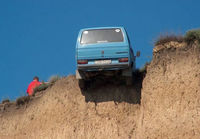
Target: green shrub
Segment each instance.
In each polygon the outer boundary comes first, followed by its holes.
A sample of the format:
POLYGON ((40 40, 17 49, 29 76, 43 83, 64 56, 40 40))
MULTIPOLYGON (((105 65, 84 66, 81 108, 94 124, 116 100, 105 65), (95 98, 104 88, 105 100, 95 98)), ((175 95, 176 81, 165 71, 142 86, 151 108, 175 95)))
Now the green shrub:
POLYGON ((200 44, 200 29, 194 29, 196 30, 191 30, 186 33, 185 37, 185 41, 189 44, 194 43, 194 41, 198 41, 200 44))
POLYGON ((43 83, 40 85, 35 88, 34 89, 33 95, 34 94, 36 94, 34 93, 39 92, 47 89, 50 85, 49 83, 43 83))
POLYGON ((180 43, 184 41, 184 37, 181 35, 167 34, 162 34, 162 36, 161 34, 155 42, 154 45, 157 46, 155 45, 160 45, 164 44, 168 42, 175 41, 176 42, 180 42, 180 43))
POLYGON ((57 75, 53 75, 55 76, 51 76, 48 81, 47 83, 43 83, 39 86, 37 86, 34 90, 34 95, 37 91, 38 92, 45 90, 49 87, 53 85, 56 81, 58 81, 61 77, 57 75))

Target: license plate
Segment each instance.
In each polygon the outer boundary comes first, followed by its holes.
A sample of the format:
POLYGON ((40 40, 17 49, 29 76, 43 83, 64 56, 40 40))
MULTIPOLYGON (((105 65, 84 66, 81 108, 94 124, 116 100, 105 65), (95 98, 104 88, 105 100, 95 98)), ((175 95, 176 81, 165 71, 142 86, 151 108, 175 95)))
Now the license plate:
POLYGON ((94 62, 96 63, 94 64, 101 64, 99 65, 106 64, 110 64, 111 62, 111 60, 98 60, 94 62))

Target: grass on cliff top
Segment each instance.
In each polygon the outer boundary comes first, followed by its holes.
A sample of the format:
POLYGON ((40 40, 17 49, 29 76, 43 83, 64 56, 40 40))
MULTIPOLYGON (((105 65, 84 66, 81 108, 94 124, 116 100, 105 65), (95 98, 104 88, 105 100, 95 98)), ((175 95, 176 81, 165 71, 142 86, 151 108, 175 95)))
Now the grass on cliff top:
MULTIPOLYGON (((39 86, 34 89, 34 94, 38 92, 43 91, 55 84, 60 78, 61 80, 61 77, 57 75, 53 75, 55 76, 51 76, 48 81, 49 82, 45 83, 44 82, 39 86)), ((16 99, 16 106, 24 105, 25 104, 29 102, 30 100, 30 96, 23 96, 16 99)))
POLYGON ((194 41, 198 41, 199 44, 200 42, 200 29, 194 29, 196 30, 191 30, 186 33, 185 36, 185 41, 189 44, 196 42, 194 41))
POLYGON ((198 41, 200 44, 200 29, 193 29, 195 30, 191 30, 187 31, 185 35, 184 36, 182 35, 171 34, 167 33, 165 34, 161 34, 156 40, 154 44, 155 46, 158 45, 162 45, 164 44, 172 41, 182 43, 182 42, 186 42, 188 44, 195 43, 193 42, 198 41))
POLYGON ((54 82, 57 82, 60 78, 61 80, 61 77, 57 75, 54 75, 50 77, 47 83, 43 83, 39 86, 34 89, 34 94, 41 91, 46 90, 46 89, 54 84, 56 83, 54 82))
POLYGON ((30 100, 30 96, 23 96, 16 99, 16 106, 24 105, 25 104, 29 102, 30 100))
POLYGON ((9 103, 10 101, 10 99, 6 98, 7 99, 3 99, 1 102, 1 104, 9 103))
POLYGON ((184 42, 184 37, 182 35, 168 34, 161 34, 155 42, 154 44, 155 46, 158 45, 162 45, 168 42, 175 41, 176 42, 180 42, 178 43, 184 42))

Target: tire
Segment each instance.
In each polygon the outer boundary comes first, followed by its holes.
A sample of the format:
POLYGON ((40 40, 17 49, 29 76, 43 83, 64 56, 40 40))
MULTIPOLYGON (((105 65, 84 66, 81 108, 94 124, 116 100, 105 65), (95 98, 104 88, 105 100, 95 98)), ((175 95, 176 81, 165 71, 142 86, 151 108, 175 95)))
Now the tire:
POLYGON ((131 86, 133 82, 133 81, 132 77, 127 77, 126 80, 126 84, 127 86, 131 86))
POLYGON ((82 79, 79 79, 78 82, 80 89, 83 89, 83 91, 86 87, 86 81, 82 79))

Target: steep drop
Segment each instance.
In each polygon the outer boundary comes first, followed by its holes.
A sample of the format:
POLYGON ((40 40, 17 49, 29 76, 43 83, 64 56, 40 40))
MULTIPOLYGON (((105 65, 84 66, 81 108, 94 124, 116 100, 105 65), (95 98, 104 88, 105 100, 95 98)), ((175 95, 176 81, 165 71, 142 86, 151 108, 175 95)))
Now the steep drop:
MULTIPOLYGON (((32 138, 50 138, 91 139, 118 138, 129 139, 133 138, 140 139, 162 139, 166 138, 193 139, 198 139, 200 136, 200 49, 199 44, 188 45, 176 44, 178 43, 170 43, 154 51, 153 61, 147 67, 147 73, 143 81, 139 77, 133 86, 128 87, 122 84, 108 82, 104 80, 99 83, 92 83, 91 87, 87 90, 80 90, 78 83, 74 76, 69 76, 61 79, 45 91, 40 93, 39 97, 32 99, 29 103, 16 108, 14 104, 6 107, 0 107, 0 138, 17 138, 21 139, 32 138)), ((4 103, 0 105, 6 106, 4 103)))
POLYGON ((190 139, 188 138, 197 139, 200 137, 200 48, 198 44, 194 44, 190 46, 185 46, 180 48, 176 48, 173 46, 166 48, 162 50, 157 53, 154 53, 154 57, 151 63, 147 69, 147 74, 143 82, 143 86, 141 100, 141 107, 140 109, 141 113, 137 130, 138 138, 171 138, 190 139))
POLYGON ((69 76, 56 82, 54 86, 45 91, 42 96, 38 99, 31 101, 32 102, 26 106, 28 107, 23 106, 19 109, 14 112, 7 112, 2 114, 0 120, 0 136, 7 138, 33 138, 37 137, 42 138, 60 138, 67 139, 65 138, 75 139, 79 138, 83 139, 94 138, 127 138, 131 137, 135 135, 136 122, 134 117, 139 114, 137 114, 139 109, 140 93, 136 86, 128 87, 128 88, 124 85, 117 85, 108 83, 106 84, 96 84, 95 88, 91 87, 86 91, 81 91, 78 85, 77 81, 74 76, 69 76))

